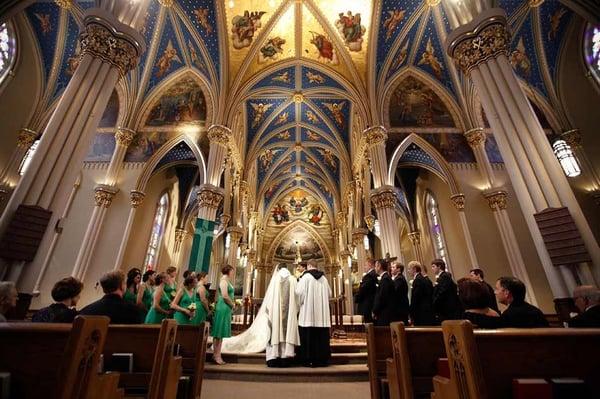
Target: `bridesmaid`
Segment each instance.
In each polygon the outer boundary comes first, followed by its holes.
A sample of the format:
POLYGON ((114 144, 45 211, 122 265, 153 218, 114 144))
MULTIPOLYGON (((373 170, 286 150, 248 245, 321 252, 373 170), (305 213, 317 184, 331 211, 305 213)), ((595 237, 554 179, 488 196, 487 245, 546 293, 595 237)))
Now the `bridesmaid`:
POLYGON ((124 301, 132 304, 136 304, 137 300, 138 288, 142 277, 140 269, 136 268, 131 268, 127 274, 126 286, 126 290, 123 296, 124 301))
POLYGON ((148 270, 143 274, 142 279, 142 284, 138 287, 137 304, 147 312, 149 311, 152 306, 153 300, 153 295, 155 288, 155 270, 148 270))
POLYGON ((190 324, 196 325, 200 325, 201 323, 206 321, 209 310, 209 303, 206 294, 207 272, 200 272, 198 275, 198 283, 195 295, 194 296, 194 300, 196 304, 196 309, 195 314, 190 324))
POLYGON ((165 283, 165 291, 171 301, 176 296, 177 289, 177 267, 171 266, 166 269, 167 279, 165 283))
POLYGON ((153 303, 151 308, 146 316, 145 324, 160 324, 162 320, 171 315, 170 305, 171 299, 167 295, 165 288, 165 286, 168 280, 168 276, 164 273, 160 273, 155 278, 155 284, 156 286, 153 297, 153 303))
POLYGON ((193 302, 195 305, 194 297, 194 293, 197 281, 195 273, 191 273, 184 279, 183 286, 178 291, 173 301, 171 302, 170 307, 175 310, 174 317, 178 325, 185 325, 190 324, 195 315, 195 311, 188 308, 193 302))
POLYGON ((222 274, 217 293, 217 300, 215 308, 215 312, 212 329, 213 343, 214 352, 213 357, 215 362, 220 365, 225 364, 221 355, 222 339, 231 336, 231 332, 232 312, 235 305, 233 300, 234 296, 234 288, 230 281, 233 274, 233 267, 229 265, 225 265, 222 269, 222 274))

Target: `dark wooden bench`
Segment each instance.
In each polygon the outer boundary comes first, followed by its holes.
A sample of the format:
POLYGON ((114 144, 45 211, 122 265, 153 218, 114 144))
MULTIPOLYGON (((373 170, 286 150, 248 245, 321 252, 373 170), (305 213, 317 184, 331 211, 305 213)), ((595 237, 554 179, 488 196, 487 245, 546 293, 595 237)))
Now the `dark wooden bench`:
POLYGON ((179 354, 182 358, 183 372, 184 376, 189 376, 190 380, 189 399, 200 399, 201 395, 202 383, 206 355, 207 343, 209 332, 209 327, 208 323, 203 323, 198 326, 192 326, 182 325, 178 326, 176 337, 176 344, 179 345, 179 354))
POLYGON ((432 379, 437 374, 438 359, 446 357, 442 329, 438 327, 411 327, 405 328, 402 322, 395 322, 390 326, 393 349, 393 357, 387 360, 387 376, 390 395, 390 399, 398 399, 429 398, 434 389, 432 379))
POLYGON ((117 374, 107 375, 98 375, 98 364, 105 341, 109 321, 108 317, 80 316, 74 320, 73 324, 19 323, 0 323, 0 372, 10 372, 11 398, 97 399, 118 397, 120 393, 115 389, 117 374))
POLYGON ((386 372, 386 359, 393 357, 392 350, 390 327, 381 327, 375 326, 371 323, 366 323, 367 342, 368 362, 367 362, 369 373, 370 390, 372 399, 379 399, 386 396, 388 382, 386 372))
POLYGON ((139 394, 150 399, 175 399, 182 368, 182 357, 173 355, 177 329, 176 320, 163 320, 162 325, 110 325, 103 351, 105 363, 109 363, 113 353, 131 353, 133 357, 133 372, 120 372, 119 387, 124 388, 127 397, 139 394))
POLYGON ((600 329, 575 329, 553 328, 486 330, 473 330, 473 326, 469 321, 447 321, 442 324, 446 353, 449 361, 450 379, 438 376, 434 377, 435 399, 455 398, 468 399, 503 399, 512 397, 512 385, 514 379, 578 378, 584 381, 589 392, 589 397, 600 398, 600 380, 597 375, 600 368, 600 329))

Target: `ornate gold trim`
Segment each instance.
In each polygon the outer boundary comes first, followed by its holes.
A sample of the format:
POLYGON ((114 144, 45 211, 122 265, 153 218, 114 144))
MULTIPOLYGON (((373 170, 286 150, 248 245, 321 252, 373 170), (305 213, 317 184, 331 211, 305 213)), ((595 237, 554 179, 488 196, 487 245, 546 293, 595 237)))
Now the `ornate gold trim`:
POLYGON ((456 194, 451 196, 450 198, 452 201, 455 207, 458 211, 464 211, 465 207, 465 195, 461 193, 462 194, 456 194))
POLYGON ((100 185, 94 188, 94 194, 95 206, 109 208, 111 204, 114 197, 119 190, 114 187, 106 185, 100 185))
POLYGON ((367 129, 363 132, 367 146, 371 147, 381 143, 385 143, 388 137, 386 130, 383 126, 374 126, 376 127, 371 127, 367 129))
POLYGON ((469 130, 464 133, 464 135, 470 147, 473 149, 481 145, 485 145, 486 137, 484 132, 483 134, 483 128, 475 128, 469 130))
POLYGON ((132 190, 130 193, 130 201, 132 208, 137 208, 142 204, 145 197, 145 193, 141 191, 136 190, 132 190))
POLYGON ((33 143, 34 143, 38 136, 38 133, 33 130, 26 128, 22 128, 19 132, 19 134, 17 138, 17 146, 24 149, 29 149, 33 143))
POLYGON ((498 210, 502 210, 507 208, 507 192, 503 190, 498 190, 496 191, 483 193, 483 196, 487 199, 489 207, 494 211, 498 210))
POLYGON ((561 134, 561 138, 572 148, 576 148, 581 147, 582 143, 582 137, 579 129, 573 129, 566 131, 561 134))
POLYGON ((131 143, 135 137, 136 133, 134 130, 122 127, 118 127, 120 128, 117 128, 117 132, 115 133, 115 137, 117 145, 122 145, 120 146, 128 147, 131 143))
POLYGON ((198 193, 198 200, 200 208, 207 208, 216 211, 224 197, 222 193, 215 187, 215 188, 205 185, 204 185, 199 188, 198 193))
POLYGON ((381 189, 371 192, 371 200, 376 209, 377 210, 384 209, 388 208, 395 209, 398 202, 397 196, 395 192, 392 188, 386 187, 385 186, 381 189))

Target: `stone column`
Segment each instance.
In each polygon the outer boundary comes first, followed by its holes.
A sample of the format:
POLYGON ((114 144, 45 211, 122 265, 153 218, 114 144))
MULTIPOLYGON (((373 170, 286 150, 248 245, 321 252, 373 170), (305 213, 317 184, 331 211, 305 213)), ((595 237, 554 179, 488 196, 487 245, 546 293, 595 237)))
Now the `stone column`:
POLYGON ((466 3, 444 0, 450 22, 454 30, 447 39, 449 53, 456 61, 465 74, 471 78, 487 115, 525 218, 557 304, 561 304, 571 293, 563 272, 553 265, 533 215, 548 208, 567 207, 570 212, 596 268, 600 269, 600 248, 549 144, 546 136, 508 60, 508 46, 510 42, 505 12, 501 9, 491 8, 489 2, 481 0, 471 0, 466 3))
POLYGON ((248 253, 247 263, 244 270, 243 289, 243 297, 245 297, 252 294, 251 290, 253 273, 256 263, 256 250, 250 249, 248 253))
POLYGON ((396 256, 400 261, 402 257, 400 244, 398 224, 396 211, 397 201, 397 196, 394 187, 388 186, 382 186, 371 192, 371 199, 377 213, 381 228, 380 236, 382 244, 382 252, 384 257, 388 254, 392 257, 396 256))
POLYGON ((424 265, 424 258, 422 250, 420 243, 420 232, 415 230, 409 233, 408 232, 408 237, 412 245, 413 252, 415 259, 416 260, 422 265, 424 265))
POLYGON ((387 139, 387 134, 385 130, 382 126, 367 128, 363 133, 368 147, 368 151, 370 160, 371 170, 373 177, 374 188, 376 189, 386 184, 387 176, 387 159, 385 151, 385 142, 387 139))
POLYGON ((471 267, 477 267, 478 265, 470 232, 464 211, 465 207, 465 198, 464 194, 457 194, 450 197, 458 213, 465 240, 465 244, 467 247, 467 251, 471 267))
MULTIPOLYGON (((137 30, 142 23, 149 1, 126 2, 100 1, 100 8, 92 8, 85 11, 80 43, 81 53, 76 70, 59 101, 43 133, 37 150, 27 170, 13 194, 0 221, 0 236, 4 235, 19 204, 35 205, 53 213, 48 226, 55 226, 64 208, 72 187, 110 97, 120 77, 136 67, 140 56, 145 49, 143 38, 137 30)), ((28 267, 28 272, 20 282, 22 267, 11 270, 11 278, 18 281, 21 291, 30 291, 52 241, 52 229, 46 229, 46 234, 40 244, 35 258, 28 267)))
POLYGON ((210 260, 212 249, 212 243, 214 235, 214 229, 217 210, 223 198, 223 189, 209 184, 205 184, 199 187, 198 197, 199 203, 199 209, 198 218, 196 219, 194 235, 188 269, 194 271, 199 272, 204 271, 208 273, 210 264, 210 260))
POLYGON ((8 161, 0 173, 0 203, 2 203, 4 199, 4 195, 8 194, 10 190, 16 186, 19 180, 19 168, 26 153, 38 137, 38 133, 33 130, 26 128, 22 128, 19 133, 17 140, 17 144, 8 161))
POLYGON ((366 228, 362 228, 354 228, 352 232, 352 241, 353 245, 357 248, 357 261, 359 268, 362 268, 366 263, 367 258, 367 254, 366 249, 364 243, 364 237, 368 235, 368 231, 366 228))
POLYGON ((118 128, 115 137, 117 143, 104 179, 104 183, 96 188, 95 205, 76 259, 73 270, 72 275, 80 280, 84 279, 90 263, 93 258, 93 254, 109 207, 112 199, 107 200, 108 196, 114 196, 119 191, 116 185, 119 174, 122 167, 127 149, 135 137, 135 131, 125 128, 118 128))
POLYGON ((241 239, 243 235, 243 229, 239 227, 235 226, 227 227, 227 232, 230 238, 229 241, 229 250, 227 260, 228 264, 234 267, 234 276, 233 280, 235 283, 235 277, 237 270, 238 263, 237 252, 241 239))
POLYGON ((145 193, 137 190, 132 190, 130 193, 130 199, 131 207, 125 227, 121 241, 121 244, 118 251, 113 270, 117 270, 121 269, 121 265, 124 257, 132 226, 134 221, 137 208, 142 204, 145 197, 145 193))
MULTIPOLYGON (((343 273, 343 291, 344 299, 346 306, 346 312, 350 315, 354 315, 354 308, 353 301, 354 303, 351 277, 352 255, 349 251, 345 250, 340 253, 342 273, 343 273)), ((358 264, 359 268, 362 266, 358 264)))
POLYGON ((574 152, 577 158, 583 166, 584 172, 588 174, 591 185, 589 192, 599 206, 600 204, 600 178, 596 170, 582 147, 582 138, 579 129, 572 129, 562 133, 561 136, 574 152))
POLYGON ((181 228, 176 228, 175 233, 174 250, 173 255, 174 253, 174 265, 180 268, 181 259, 183 243, 188 233, 185 229, 181 228))

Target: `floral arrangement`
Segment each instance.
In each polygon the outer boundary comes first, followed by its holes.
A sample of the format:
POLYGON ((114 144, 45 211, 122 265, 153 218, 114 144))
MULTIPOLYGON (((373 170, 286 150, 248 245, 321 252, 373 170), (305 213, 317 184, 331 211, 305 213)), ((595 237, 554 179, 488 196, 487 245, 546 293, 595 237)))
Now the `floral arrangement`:
POLYGON ((193 302, 191 304, 187 306, 187 308, 191 313, 192 314, 188 317, 192 318, 194 317, 196 309, 196 304, 197 303, 193 302))

